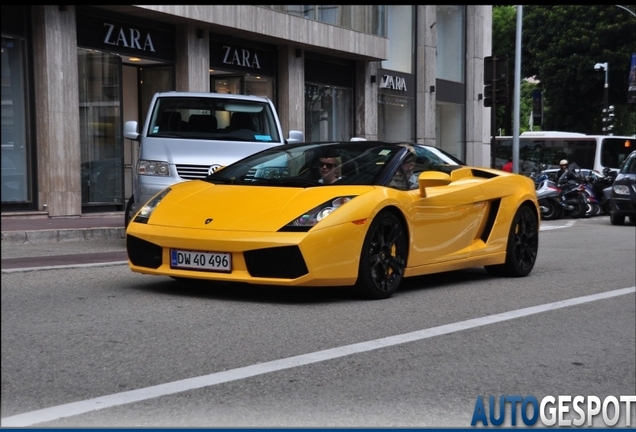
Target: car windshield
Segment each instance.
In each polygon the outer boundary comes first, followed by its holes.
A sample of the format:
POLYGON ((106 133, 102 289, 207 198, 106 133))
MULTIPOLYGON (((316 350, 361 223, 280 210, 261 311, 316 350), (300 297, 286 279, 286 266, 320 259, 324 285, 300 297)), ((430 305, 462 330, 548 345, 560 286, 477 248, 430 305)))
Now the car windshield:
POLYGON ((281 142, 273 113, 268 103, 259 101, 241 100, 229 100, 221 98, 207 97, 162 97, 158 101, 151 117, 148 136, 152 137, 201 139, 231 141, 281 142))
POLYGON ((620 169, 620 173, 623 174, 636 174, 636 152, 632 152, 628 157, 623 163, 620 169))
POLYGON ((464 165, 463 162, 435 147, 408 143, 394 143, 363 141, 354 142, 310 143, 282 145, 265 150, 238 161, 208 176, 205 180, 217 184, 248 184, 260 186, 271 186, 308 187, 321 185, 321 168, 336 169, 334 185, 388 185, 394 174, 400 169, 402 161, 409 157, 415 156, 415 165, 412 172, 416 175, 423 171, 439 171, 448 173, 464 165))

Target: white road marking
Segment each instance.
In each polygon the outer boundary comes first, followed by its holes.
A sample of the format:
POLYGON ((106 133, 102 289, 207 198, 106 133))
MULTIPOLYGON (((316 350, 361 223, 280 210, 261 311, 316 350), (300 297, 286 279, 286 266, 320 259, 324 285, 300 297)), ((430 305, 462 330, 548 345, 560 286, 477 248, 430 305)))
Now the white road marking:
POLYGON ((565 225, 545 225, 545 223, 541 223, 540 227, 540 231, 550 230, 564 228, 568 228, 574 225, 576 221, 574 220, 570 220, 565 223, 565 225))
POLYGON ((1 419, 1 427, 22 427, 87 413, 108 408, 229 382, 273 372, 329 360, 354 354, 421 340, 536 314, 629 294, 636 292, 636 286, 614 290, 511 311, 402 334, 286 358, 172 382, 65 404, 7 417, 1 419))

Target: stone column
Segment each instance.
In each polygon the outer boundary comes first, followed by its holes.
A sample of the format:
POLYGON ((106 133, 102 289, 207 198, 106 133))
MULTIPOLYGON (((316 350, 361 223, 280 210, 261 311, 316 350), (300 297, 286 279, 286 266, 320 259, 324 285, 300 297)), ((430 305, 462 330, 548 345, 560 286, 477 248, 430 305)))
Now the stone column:
POLYGON ((177 57, 175 74, 177 91, 210 92, 210 80, 209 69, 210 65, 209 32, 205 27, 192 24, 181 24, 177 26, 177 57))
POLYGON ((34 79, 37 98, 35 102, 35 138, 37 158, 38 210, 47 209, 51 217, 62 216, 80 216, 82 212, 81 183, 80 169, 81 159, 79 116, 78 65, 75 6, 42 5, 44 6, 32 6, 34 79))
POLYGON ((435 146, 436 138, 435 128, 436 124, 436 98, 435 91, 431 92, 431 87, 435 88, 436 82, 436 47, 437 43, 436 18, 436 5, 417 6, 417 18, 416 65, 416 136, 416 142, 435 146))
POLYGON ((290 130, 298 130, 302 131, 306 138, 305 124, 304 67, 304 53, 302 49, 287 45, 279 46, 278 63, 278 100, 274 101, 277 109, 285 137, 287 137, 290 130))

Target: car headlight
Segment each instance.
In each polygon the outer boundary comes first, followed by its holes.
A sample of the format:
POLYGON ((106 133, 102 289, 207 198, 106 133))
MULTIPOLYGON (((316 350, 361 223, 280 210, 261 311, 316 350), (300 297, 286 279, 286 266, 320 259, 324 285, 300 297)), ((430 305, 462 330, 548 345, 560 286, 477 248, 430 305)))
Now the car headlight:
POLYGON ((133 220, 133 222, 142 223, 147 224, 150 217, 153 212, 157 207, 163 198, 172 190, 169 186, 156 195, 143 205, 133 220))
POLYGON ((140 175, 163 176, 169 176, 169 164, 164 161, 140 160, 139 165, 138 172, 140 175))
POLYGON ((625 185, 614 185, 613 188, 614 193, 618 194, 619 195, 629 195, 629 188, 625 185))
POLYGON ((341 197, 337 197, 326 202, 304 213, 287 224, 286 227, 305 227, 309 228, 312 227, 325 218, 335 210, 344 204, 350 201, 355 196, 343 196, 341 197))

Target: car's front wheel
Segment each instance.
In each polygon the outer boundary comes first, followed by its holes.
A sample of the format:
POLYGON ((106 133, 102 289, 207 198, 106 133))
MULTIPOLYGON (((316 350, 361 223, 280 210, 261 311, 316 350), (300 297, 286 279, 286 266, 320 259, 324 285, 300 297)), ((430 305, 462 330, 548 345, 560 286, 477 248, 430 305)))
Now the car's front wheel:
POLYGON ((371 224, 364 240, 360 261, 358 279, 356 285, 357 291, 367 299, 385 299, 390 297, 398 288, 403 276, 406 264, 407 248, 407 240, 403 225, 396 215, 388 211, 383 211, 376 216, 371 224))
POLYGON ((537 257, 538 247, 539 228, 538 219, 535 212, 528 206, 524 205, 516 213, 510 228, 506 252, 506 260, 504 264, 488 266, 485 266, 486 271, 492 275, 499 276, 522 277, 527 276, 533 268, 537 257))
POLYGON ((618 215, 613 212, 610 212, 610 221, 612 225, 623 225, 625 221, 625 216, 623 215, 618 215))

